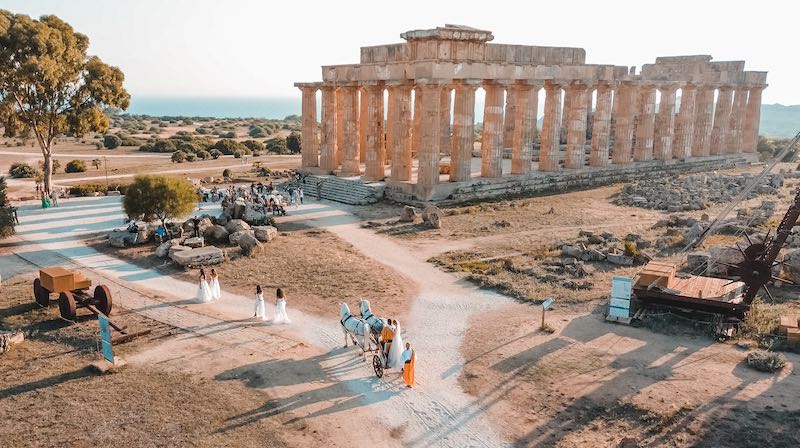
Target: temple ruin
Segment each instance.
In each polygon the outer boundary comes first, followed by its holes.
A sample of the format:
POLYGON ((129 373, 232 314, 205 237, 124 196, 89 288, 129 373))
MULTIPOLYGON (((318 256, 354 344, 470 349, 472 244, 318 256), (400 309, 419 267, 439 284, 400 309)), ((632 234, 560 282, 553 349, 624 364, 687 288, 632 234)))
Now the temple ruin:
POLYGON ((766 72, 744 70, 744 61, 714 61, 707 55, 659 57, 636 72, 635 67, 585 64, 585 49, 577 48, 494 44, 492 32, 448 24, 435 29, 407 31, 400 36, 407 42, 361 48, 360 64, 322 66, 322 82, 294 84, 302 91, 302 168, 313 173, 385 182, 387 196, 402 201, 440 200, 457 197, 468 199, 472 191, 477 197, 540 191, 566 184, 590 185, 594 176, 602 183, 654 173, 671 173, 718 168, 753 157, 757 144, 762 90, 766 87, 766 72), (476 90, 484 90, 483 124, 479 145, 475 144, 476 90), (321 90, 321 118, 317 121, 317 95, 321 90), (544 107, 539 111, 540 97, 544 107))

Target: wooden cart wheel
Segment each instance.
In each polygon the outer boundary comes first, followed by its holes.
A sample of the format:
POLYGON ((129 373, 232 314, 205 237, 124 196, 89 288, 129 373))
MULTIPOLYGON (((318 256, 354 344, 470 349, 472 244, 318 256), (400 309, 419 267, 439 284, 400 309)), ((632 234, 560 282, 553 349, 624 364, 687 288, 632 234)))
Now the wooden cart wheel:
POLYGON ((49 304, 49 291, 42 287, 39 277, 33 280, 33 290, 34 298, 36 303, 43 307, 47 307, 49 304))
POLYGON ((97 309, 107 316, 111 314, 112 308, 112 297, 110 292, 106 285, 98 285, 94 291, 94 298, 97 309))
POLYGON ((384 370, 381 359, 378 355, 374 355, 373 358, 373 362, 372 362, 375 373, 378 378, 382 378, 383 374, 384 374, 384 370))
POLYGON ((72 293, 73 292, 67 291, 59 293, 59 308, 61 316, 65 319, 70 320, 74 320, 76 317, 76 303, 72 293))

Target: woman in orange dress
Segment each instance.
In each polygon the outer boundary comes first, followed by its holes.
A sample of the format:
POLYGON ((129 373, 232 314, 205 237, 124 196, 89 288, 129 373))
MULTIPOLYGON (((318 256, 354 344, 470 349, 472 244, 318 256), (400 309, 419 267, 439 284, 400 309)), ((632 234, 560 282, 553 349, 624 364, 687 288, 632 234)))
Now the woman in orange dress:
POLYGON ((414 384, 414 371, 415 367, 416 355, 415 350, 411 349, 411 343, 405 343, 406 349, 402 355, 403 363, 403 380, 407 387, 412 388, 414 384))

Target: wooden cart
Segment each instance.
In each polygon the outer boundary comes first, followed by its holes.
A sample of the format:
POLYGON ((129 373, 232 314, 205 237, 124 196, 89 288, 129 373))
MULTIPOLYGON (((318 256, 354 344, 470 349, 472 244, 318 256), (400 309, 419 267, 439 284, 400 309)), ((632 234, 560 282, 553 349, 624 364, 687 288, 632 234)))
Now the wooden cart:
POLYGON ((82 307, 88 308, 94 313, 98 311, 107 316, 111 314, 112 308, 112 298, 108 287, 104 285, 99 285, 94 288, 93 295, 89 295, 88 291, 91 287, 91 280, 87 279, 82 273, 75 271, 70 271, 61 267, 53 267, 39 270, 39 277, 33 281, 33 291, 35 302, 44 307, 48 306, 50 301, 50 294, 58 294, 60 315, 64 318, 70 320, 74 320, 77 314, 77 308, 82 307))

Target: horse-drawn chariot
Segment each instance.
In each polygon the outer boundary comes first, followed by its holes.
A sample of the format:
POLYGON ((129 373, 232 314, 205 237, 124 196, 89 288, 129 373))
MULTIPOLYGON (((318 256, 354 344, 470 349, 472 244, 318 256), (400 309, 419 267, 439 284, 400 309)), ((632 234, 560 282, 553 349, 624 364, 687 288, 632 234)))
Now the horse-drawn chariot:
POLYGON ((101 313, 107 316, 112 312, 112 298, 108 287, 104 285, 99 285, 94 288, 93 295, 87 292, 91 287, 92 282, 81 273, 76 271, 70 271, 61 267, 52 267, 39 270, 39 277, 33 281, 33 293, 36 303, 43 307, 49 306, 50 300, 50 294, 59 294, 59 308, 61 316, 65 319, 74 320, 77 315, 77 308, 84 307, 96 314, 101 313))
POLYGON ((388 324, 384 319, 376 317, 371 310, 369 301, 361 299, 359 303, 361 314, 361 318, 357 317, 351 313, 348 304, 342 303, 340 307, 340 322, 343 328, 345 335, 345 347, 348 346, 347 338, 349 336, 353 344, 360 347, 364 356, 368 353, 373 353, 372 363, 373 369, 377 377, 381 378, 388 367, 388 351, 382 337, 383 327, 388 324))

